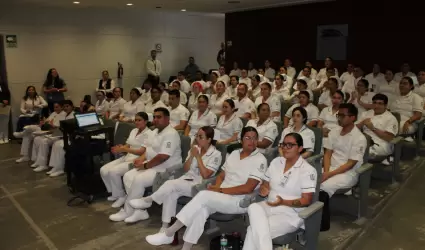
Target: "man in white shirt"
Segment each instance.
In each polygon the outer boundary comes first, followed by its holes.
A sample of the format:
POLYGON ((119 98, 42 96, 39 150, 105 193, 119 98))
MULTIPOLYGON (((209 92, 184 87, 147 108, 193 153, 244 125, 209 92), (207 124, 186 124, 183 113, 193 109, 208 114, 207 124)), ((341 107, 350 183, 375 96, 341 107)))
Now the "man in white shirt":
POLYGON ((148 79, 150 79, 155 83, 159 83, 160 75, 162 70, 161 63, 160 61, 156 59, 157 55, 157 54, 156 50, 151 50, 151 58, 147 60, 146 65, 146 71, 148 75, 148 79))
POLYGON ((417 83, 417 79, 416 74, 410 71, 410 65, 408 63, 404 63, 401 67, 401 72, 396 73, 394 76, 394 80, 399 83, 402 78, 406 76, 411 77, 415 86, 417 83))
POLYGON ((370 84, 369 89, 372 93, 373 92, 377 91, 378 86, 380 86, 382 82, 386 81, 385 80, 385 77, 383 73, 381 73, 380 68, 381 67, 377 64, 374 64, 372 73, 366 75, 365 79, 369 81, 370 84))
POLYGON ((286 74, 292 78, 294 78, 296 74, 296 70, 293 66, 292 68, 292 61, 289 59, 285 59, 284 64, 284 65, 286 68, 287 73, 286 74))
POLYGON ((354 67, 353 76, 353 77, 346 82, 342 88, 342 92, 344 93, 348 93, 350 96, 352 93, 352 92, 356 91, 356 87, 359 80, 360 81, 363 77, 363 70, 359 67, 354 67))
POLYGON ((178 90, 180 93, 180 103, 185 106, 187 105, 187 95, 182 91, 181 90, 181 86, 179 81, 177 80, 175 81, 173 81, 171 85, 170 90, 178 90))
POLYGON ((222 65, 219 69, 219 73, 220 75, 218 79, 216 80, 219 81, 223 81, 226 85, 227 86, 228 86, 230 81, 230 77, 225 73, 225 67, 223 66, 222 65))
MULTIPOLYGON (((192 84, 191 85, 192 88, 193 84, 193 83, 198 82, 201 84, 203 89, 206 89, 206 83, 203 79, 203 72, 201 71, 197 71, 194 77, 194 80, 192 84)), ((192 89, 191 90, 192 92, 192 89)))
POLYGON ((339 77, 339 74, 337 68, 334 68, 333 63, 333 59, 331 57, 327 57, 324 62, 325 66, 325 68, 320 69, 319 73, 316 75, 316 79, 319 83, 323 80, 322 78, 326 77, 327 69, 333 68, 335 72, 335 76, 339 77))
POLYGON ((353 77, 354 65, 350 63, 347 66, 347 71, 342 74, 340 78, 340 79, 342 83, 343 84, 344 84, 353 77))
POLYGON ((265 77, 269 80, 267 81, 271 81, 275 78, 276 74, 275 70, 269 66, 271 65, 269 60, 266 60, 264 65, 265 65, 264 73, 264 77, 265 77))
MULTIPOLYGON (((298 79, 303 79, 307 84, 307 89, 311 91, 317 88, 317 81, 313 78, 311 76, 311 68, 307 66, 305 66, 298 77, 298 79)), ((294 88, 295 89, 297 89, 297 85, 295 83, 294 88)))
POLYGON ((149 117, 149 121, 151 121, 153 120, 153 116, 154 110, 161 107, 166 108, 166 105, 160 100, 161 98, 161 91, 159 87, 157 86, 155 86, 151 88, 151 98, 145 105, 145 111, 148 115, 149 117))
POLYGON ((249 87, 247 88, 251 88, 251 80, 248 75, 248 73, 246 69, 242 69, 241 73, 241 77, 239 79, 239 83, 244 83, 249 87))
POLYGON ((238 63, 236 62, 233 63, 233 68, 230 73, 229 76, 236 76, 240 77, 241 75, 241 71, 238 66, 238 63))
POLYGON ((413 91, 415 93, 422 97, 424 100, 425 102, 425 70, 420 70, 417 76, 418 81, 418 85, 416 86, 415 87, 413 91))
POLYGON ((255 105, 251 99, 249 99, 247 95, 248 91, 248 86, 244 83, 240 83, 237 87, 237 95, 238 99, 235 100, 235 106, 238 110, 237 109, 236 115, 241 118, 247 119, 247 120, 251 119, 251 113, 256 110, 255 109, 255 105))
POLYGON ((191 87, 189 83, 186 79, 185 74, 185 72, 181 71, 179 73, 178 71, 177 79, 180 83, 180 90, 184 92, 185 93, 189 93, 191 91, 191 87))
POLYGON ((250 77, 250 78, 258 74, 257 70, 254 67, 253 63, 251 62, 249 62, 248 67, 248 77, 250 77))
POLYGON ((169 93, 169 102, 170 108, 169 106, 170 116, 170 123, 172 127, 177 130, 184 130, 186 127, 189 117, 190 113, 188 109, 182 105, 180 103, 180 91, 176 90, 171 90, 169 93))

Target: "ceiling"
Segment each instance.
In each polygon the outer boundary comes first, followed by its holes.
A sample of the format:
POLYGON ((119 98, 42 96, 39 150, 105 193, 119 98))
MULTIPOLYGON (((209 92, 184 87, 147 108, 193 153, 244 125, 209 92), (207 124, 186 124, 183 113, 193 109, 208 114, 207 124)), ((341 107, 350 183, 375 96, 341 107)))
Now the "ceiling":
POLYGON ((274 7, 280 6, 300 4, 310 3, 315 2, 326 1, 328 0, 244 0, 234 1, 240 3, 228 3, 233 1, 231 0, 13 0, 13 4, 25 4, 49 6, 57 6, 69 8, 84 7, 95 7, 118 8, 131 8, 154 9, 158 7, 165 10, 178 10, 185 9, 191 12, 201 12, 224 13, 231 12, 254 9, 274 7), (73 4, 73 1, 80 1, 79 5, 73 4), (134 6, 126 6, 127 3, 132 3, 134 6))

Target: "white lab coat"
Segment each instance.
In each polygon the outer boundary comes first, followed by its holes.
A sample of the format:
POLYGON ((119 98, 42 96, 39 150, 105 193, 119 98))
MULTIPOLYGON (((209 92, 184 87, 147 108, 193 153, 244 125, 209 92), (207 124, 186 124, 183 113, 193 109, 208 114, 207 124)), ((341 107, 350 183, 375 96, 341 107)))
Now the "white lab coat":
POLYGON ((210 98, 209 103, 209 107, 213 113, 214 112, 216 114, 221 114, 222 112, 223 101, 224 102, 226 100, 231 98, 225 93, 223 93, 220 97, 216 94, 213 94, 210 98))
POLYGON ((98 101, 96 101, 95 108, 97 114, 102 116, 106 115, 105 114, 109 109, 109 103, 105 98, 101 103, 98 99, 98 101))
POLYGON ((234 100, 235 104, 235 106, 238 110, 236 111, 236 115, 239 117, 241 117, 245 115, 247 113, 251 114, 256 111, 255 105, 253 101, 246 96, 241 100, 238 99, 234 100))

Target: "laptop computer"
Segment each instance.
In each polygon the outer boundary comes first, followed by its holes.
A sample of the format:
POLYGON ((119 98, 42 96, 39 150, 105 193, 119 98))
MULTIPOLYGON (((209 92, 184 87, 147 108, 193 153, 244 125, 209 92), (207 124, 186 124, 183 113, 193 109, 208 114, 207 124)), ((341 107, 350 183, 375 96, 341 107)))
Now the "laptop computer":
POLYGON ((94 111, 93 113, 77 114, 75 116, 77 123, 78 128, 81 129, 89 131, 93 131, 98 129, 101 127, 101 123, 96 113, 94 111))

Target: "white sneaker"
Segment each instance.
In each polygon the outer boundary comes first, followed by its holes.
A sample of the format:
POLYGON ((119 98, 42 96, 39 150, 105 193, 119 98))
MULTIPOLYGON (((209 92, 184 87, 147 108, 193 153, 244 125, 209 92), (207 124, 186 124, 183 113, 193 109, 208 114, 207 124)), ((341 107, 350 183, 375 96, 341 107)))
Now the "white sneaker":
POLYGON ((137 222, 141 220, 145 220, 149 219, 149 215, 147 211, 145 210, 135 210, 133 214, 129 217, 124 220, 127 223, 133 223, 137 222))
POLYGON ((415 140, 413 138, 409 136, 409 137, 404 138, 405 141, 409 142, 413 142, 415 140))
POLYGON ((3 142, 3 144, 8 144, 9 143, 9 139, 4 139, 3 142))
POLYGON ((156 246, 164 245, 168 245, 172 243, 174 238, 175 237, 169 237, 164 233, 166 232, 163 232, 152 235, 150 235, 146 237, 146 241, 150 244, 156 246))
POLYGON ((30 159, 29 158, 24 156, 25 157, 22 157, 17 160, 16 159, 16 163, 28 162, 30 159))
POLYGON ((119 198, 112 196, 110 196, 106 199, 109 201, 115 201, 119 198))
POLYGON ((8 143, 2 139, 0 139, 0 145, 3 144, 8 143))
POLYGON ((30 165, 31 168, 35 168, 39 166, 38 163, 37 165, 35 161, 32 165, 30 165))
POLYGON ((13 135, 15 138, 23 138, 24 134, 24 132, 14 132, 13 135))
POLYGON ((33 171, 37 172, 41 172, 46 170, 49 169, 47 166, 40 166, 36 167, 33 171))
POLYGON ((62 170, 58 170, 54 171, 53 170, 52 168, 52 173, 48 176, 53 177, 55 177, 60 176, 66 173, 62 170))
POLYGON ((121 209, 119 212, 111 215, 109 217, 110 220, 116 222, 124 221, 125 219, 129 217, 129 215, 123 210, 125 209, 121 209))
POLYGON ((121 197, 117 199, 111 206, 113 208, 118 208, 122 207, 125 203, 126 201, 126 197, 121 197))
POLYGON ((47 172, 46 171, 46 175, 49 175, 53 173, 53 171, 54 173, 53 168, 47 172))
POLYGON ((133 208, 138 209, 146 209, 152 206, 152 203, 150 203, 146 202, 144 198, 140 198, 142 199, 134 199, 129 201, 129 203, 133 208))

